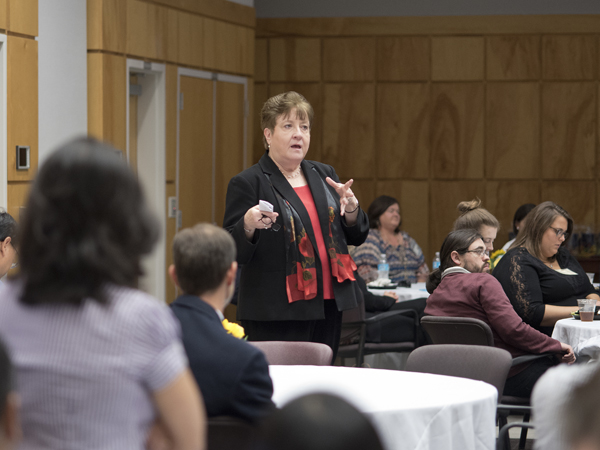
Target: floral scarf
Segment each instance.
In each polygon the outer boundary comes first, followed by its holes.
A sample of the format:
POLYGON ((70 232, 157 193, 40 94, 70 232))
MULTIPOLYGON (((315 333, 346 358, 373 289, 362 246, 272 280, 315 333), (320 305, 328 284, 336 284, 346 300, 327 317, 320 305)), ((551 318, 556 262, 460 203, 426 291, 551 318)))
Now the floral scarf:
MULTIPOLYGON (((301 300, 309 300, 317 296, 317 284, 316 253, 299 215, 292 205, 274 189, 282 214, 286 246, 286 290, 289 303, 301 300)), ((340 243, 344 238, 343 231, 339 222, 335 220, 339 211, 339 207, 333 196, 321 178, 326 193, 328 206, 328 236, 326 236, 325 243, 331 267, 331 274, 340 283, 346 280, 355 281, 354 272, 357 268, 350 255, 341 253, 340 248, 340 243)))

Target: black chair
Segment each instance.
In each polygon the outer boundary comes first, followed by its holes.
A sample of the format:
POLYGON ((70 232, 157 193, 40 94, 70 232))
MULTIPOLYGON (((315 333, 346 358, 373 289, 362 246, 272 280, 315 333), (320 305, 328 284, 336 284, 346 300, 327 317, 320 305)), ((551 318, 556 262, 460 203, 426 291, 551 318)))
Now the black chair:
POLYGON ((361 292, 357 296, 359 303, 357 307, 343 312, 341 341, 338 351, 338 355, 344 363, 345 358, 356 358, 356 363, 357 367, 362 367, 364 363, 364 356, 372 354, 395 352, 410 352, 416 348, 417 331, 419 327, 418 313, 412 309, 405 309, 383 312, 371 317, 367 318, 365 313, 364 300, 361 292), (413 318, 413 328, 415 340, 398 342, 384 342, 378 343, 370 342, 366 342, 367 326, 376 324, 395 315, 404 315, 413 318))
MULTIPOLYGON (((488 324, 478 319, 465 317, 425 316, 421 320, 421 324, 430 337, 434 344, 461 344, 485 346, 494 346, 493 334, 488 324)), ((529 422, 531 414, 530 398, 526 397, 519 397, 503 395, 499 390, 498 422, 501 429, 507 424, 508 415, 516 414, 523 415, 524 422, 529 422)), ((537 355, 524 355, 512 359, 512 366, 548 356, 550 354, 541 354, 537 355)), ((518 449, 524 449, 527 436, 527 428, 523 426, 518 449)))
POLYGON ((331 365, 333 353, 330 347, 322 343, 306 342, 284 341, 249 341, 250 344, 258 348, 264 353, 269 365, 331 365))
POLYGON ((239 418, 231 416, 219 416, 208 418, 207 437, 207 450, 229 450, 233 449, 240 450, 249 450, 254 449, 258 434, 257 429, 254 425, 239 418))

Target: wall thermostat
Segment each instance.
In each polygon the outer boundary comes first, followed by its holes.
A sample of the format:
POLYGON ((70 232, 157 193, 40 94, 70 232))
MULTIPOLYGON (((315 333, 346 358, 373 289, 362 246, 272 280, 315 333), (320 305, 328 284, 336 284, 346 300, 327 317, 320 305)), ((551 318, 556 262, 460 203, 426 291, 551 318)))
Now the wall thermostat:
POLYGON ((30 146, 16 146, 16 170, 26 170, 30 168, 30 146))

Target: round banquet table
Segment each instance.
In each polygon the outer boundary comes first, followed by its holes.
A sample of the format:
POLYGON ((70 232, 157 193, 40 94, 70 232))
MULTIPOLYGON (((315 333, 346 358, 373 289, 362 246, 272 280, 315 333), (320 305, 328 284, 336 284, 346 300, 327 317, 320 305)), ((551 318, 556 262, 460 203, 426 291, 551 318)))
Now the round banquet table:
POLYGON ((339 395, 353 404, 370 418, 378 432, 386 450, 437 450, 456 450, 495 449, 495 423, 497 400, 497 390, 487 383, 468 379, 402 371, 328 366, 281 366, 271 365, 269 368, 274 387, 273 401, 279 407, 296 398, 307 393, 322 392, 339 395))
POLYGON ((578 358, 583 357, 582 359, 596 359, 600 352, 600 320, 595 320, 591 322, 585 322, 571 318, 557 320, 551 337, 572 346, 578 358))

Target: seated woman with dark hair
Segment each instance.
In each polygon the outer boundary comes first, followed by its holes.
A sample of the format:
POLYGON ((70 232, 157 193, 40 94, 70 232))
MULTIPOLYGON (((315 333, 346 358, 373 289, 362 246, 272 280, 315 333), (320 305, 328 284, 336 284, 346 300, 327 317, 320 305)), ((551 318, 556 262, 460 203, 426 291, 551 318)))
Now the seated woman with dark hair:
POLYGON ((178 323, 166 306, 134 287, 142 271, 140 258, 151 251, 158 238, 158 224, 147 205, 135 175, 114 149, 90 139, 72 141, 54 153, 43 164, 32 187, 22 228, 19 277, 0 288, 0 332, 12 354, 22 402, 23 449, 145 449, 149 437, 155 438, 158 429, 165 435, 173 449, 203 449, 204 417, 201 399, 180 340, 178 323))
MULTIPOLYGON (((17 254, 18 237, 17 232, 17 224, 13 217, 1 208, 0 209, 0 278, 4 277, 10 269, 14 267, 17 254)), ((0 286, 2 285, 2 281, 0 279, 0 286)))
POLYGON ((403 283, 409 285, 418 282, 426 281, 429 271, 422 251, 417 242, 404 231, 400 229, 402 221, 399 203, 395 198, 384 195, 375 199, 369 207, 368 212, 370 231, 365 243, 356 248, 352 256, 358 268, 359 275, 368 283, 377 279, 378 275, 377 267, 382 254, 385 254, 389 267, 389 278, 395 283, 403 283))

